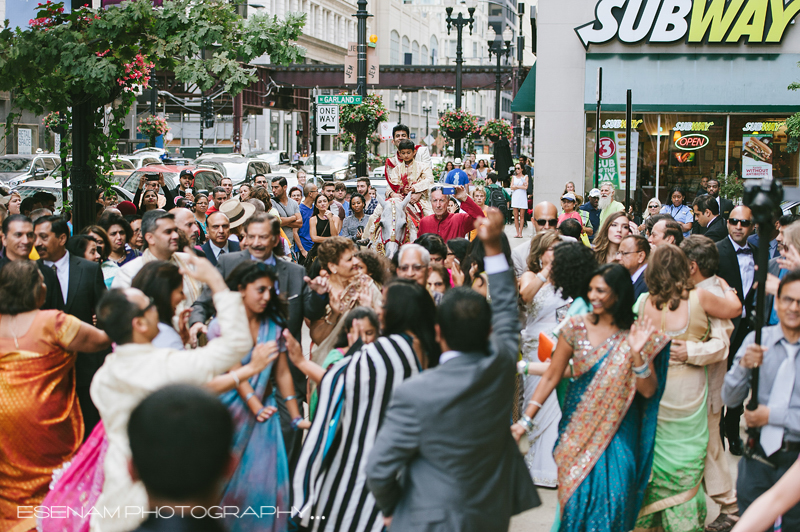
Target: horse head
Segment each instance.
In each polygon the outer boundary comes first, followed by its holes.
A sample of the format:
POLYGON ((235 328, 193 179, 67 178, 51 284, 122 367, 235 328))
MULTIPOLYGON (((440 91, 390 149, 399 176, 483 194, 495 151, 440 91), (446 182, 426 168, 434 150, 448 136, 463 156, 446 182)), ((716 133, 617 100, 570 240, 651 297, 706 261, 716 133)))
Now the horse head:
POLYGON ((382 227, 382 237, 385 248, 385 254, 387 258, 391 259, 406 239, 407 221, 406 211, 405 210, 411 198, 410 192, 402 201, 396 198, 389 198, 383 204, 383 209, 380 222, 382 227))

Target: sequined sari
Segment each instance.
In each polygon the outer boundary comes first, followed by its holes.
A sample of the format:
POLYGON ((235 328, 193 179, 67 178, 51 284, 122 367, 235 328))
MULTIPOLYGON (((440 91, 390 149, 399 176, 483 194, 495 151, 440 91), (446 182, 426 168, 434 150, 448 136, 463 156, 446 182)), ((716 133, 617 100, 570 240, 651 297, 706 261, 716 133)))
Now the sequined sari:
POLYGON ((651 469, 659 403, 664 390, 669 356, 668 336, 655 334, 642 350, 642 357, 654 363, 659 388, 651 399, 637 394, 632 360, 627 342, 627 331, 618 331, 596 347, 591 346, 583 316, 574 316, 562 329, 561 335, 573 348, 574 377, 568 386, 554 457, 558 466, 558 492, 561 517, 556 529, 565 532, 589 530, 628 532, 634 527, 651 469))
MULTIPOLYGON (((32 512, 18 512, 18 507, 32 507, 40 504, 48 491, 53 471, 71 458, 81 444, 83 437, 83 421, 75 389, 75 374, 74 367, 77 353, 66 352, 66 347, 72 342, 81 326, 80 320, 60 311, 48 310, 38 312, 27 332, 17 338, 0 338, 0 445, 0 531, 4 532, 14 529, 27 530, 24 519, 34 517, 32 512)), ((35 522, 31 519, 28 524, 35 527, 35 522)))

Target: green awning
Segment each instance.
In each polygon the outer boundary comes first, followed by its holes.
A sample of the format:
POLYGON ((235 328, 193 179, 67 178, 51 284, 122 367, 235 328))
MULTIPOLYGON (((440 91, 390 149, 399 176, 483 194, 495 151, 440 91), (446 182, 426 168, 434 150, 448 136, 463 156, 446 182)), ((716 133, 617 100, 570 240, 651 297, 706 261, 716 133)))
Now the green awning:
POLYGON ((526 78, 513 101, 511 105, 511 112, 523 116, 534 116, 535 112, 536 75, 536 65, 534 64, 528 73, 526 78))

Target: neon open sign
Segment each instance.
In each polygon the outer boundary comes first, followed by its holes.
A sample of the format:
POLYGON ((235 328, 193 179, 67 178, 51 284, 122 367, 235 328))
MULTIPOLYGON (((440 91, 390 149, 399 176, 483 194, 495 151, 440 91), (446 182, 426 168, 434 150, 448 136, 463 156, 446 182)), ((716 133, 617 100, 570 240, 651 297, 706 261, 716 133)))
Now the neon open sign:
POLYGON ((700 134, 689 134, 676 139, 675 144, 676 148, 686 151, 692 151, 701 149, 709 144, 709 139, 707 136, 700 134))

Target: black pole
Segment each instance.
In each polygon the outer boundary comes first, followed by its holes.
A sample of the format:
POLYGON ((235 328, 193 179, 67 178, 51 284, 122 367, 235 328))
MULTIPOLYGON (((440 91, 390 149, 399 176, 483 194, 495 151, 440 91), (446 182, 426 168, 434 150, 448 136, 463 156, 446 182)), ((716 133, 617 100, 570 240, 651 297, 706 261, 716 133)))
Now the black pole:
POLYGON ((595 169, 594 188, 599 188, 599 150, 600 128, 601 98, 602 100, 602 67, 598 67, 596 95, 597 97, 596 112, 596 119, 595 128, 596 132, 595 141, 595 163, 594 165, 595 169))
POLYGON ((630 207, 630 188, 632 172, 631 168, 636 168, 636 162, 631 160, 631 145, 632 141, 631 134, 632 108, 632 90, 628 88, 627 93, 626 116, 626 175, 625 198, 625 208, 627 213, 630 207))
MULTIPOLYGON (((318 136, 317 133, 316 110, 317 104, 316 100, 317 96, 317 89, 315 88, 313 92, 310 121, 311 119, 312 146, 314 163, 314 180, 316 183, 318 158, 317 153, 318 136)), ((305 192, 303 192, 304 196, 305 192)))
MULTIPOLYGON (((367 10, 367 0, 358 0, 357 4, 358 8, 356 15, 357 21, 357 44, 358 48, 357 63, 357 94, 366 99, 367 94, 367 61, 366 57, 367 53, 366 19, 370 16, 367 10)), ((367 135, 372 132, 359 130, 356 134, 356 171, 358 177, 368 176, 366 156, 366 141, 367 135)))
POLYGON ((199 139, 200 137, 200 146, 198 152, 198 156, 202 155, 204 150, 204 131, 206 112, 206 100, 203 95, 203 91, 201 89, 201 99, 200 126, 199 139))
MULTIPOLYGON (((462 31, 464 26, 469 24, 470 34, 471 36, 474 20, 473 15, 476 8, 473 7, 468 8, 469 18, 464 18, 462 13, 459 12, 456 18, 452 17, 453 7, 446 7, 448 35, 450 34, 451 25, 455 26, 457 30, 456 69, 455 106, 457 109, 461 109, 462 95, 462 74, 463 62, 462 31)), ((454 139, 454 158, 461 158, 461 138, 454 139)))
POLYGON ((94 223, 96 218, 95 205, 95 199, 96 181, 94 173, 88 163, 90 155, 89 142, 90 133, 94 126, 93 118, 96 107, 91 101, 85 101, 73 105, 72 142, 73 140, 72 152, 73 158, 70 170, 70 182, 73 199, 73 214, 72 221, 76 235, 85 227, 94 223))
POLYGON ((501 86, 502 85, 501 74, 502 47, 503 47, 502 41, 495 41, 494 45, 496 48, 495 53, 497 57, 495 84, 495 94, 496 98, 495 107, 495 119, 500 119, 501 86))

